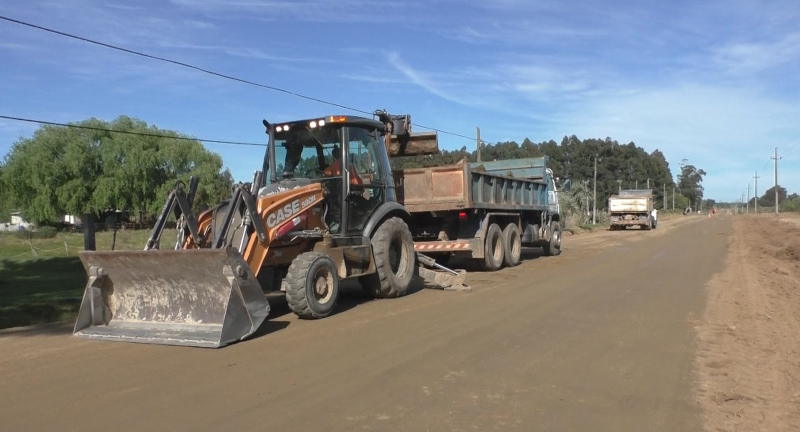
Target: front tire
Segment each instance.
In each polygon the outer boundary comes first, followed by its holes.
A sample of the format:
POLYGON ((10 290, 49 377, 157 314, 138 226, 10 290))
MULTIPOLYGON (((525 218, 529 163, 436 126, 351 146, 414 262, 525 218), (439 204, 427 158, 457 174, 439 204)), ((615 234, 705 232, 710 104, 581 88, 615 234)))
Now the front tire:
POLYGON ((339 294, 339 280, 337 270, 334 262, 328 255, 318 252, 306 252, 295 258, 290 266, 286 277, 282 283, 289 308, 300 318, 310 319, 326 317, 332 313, 339 294))
POLYGON ((358 279, 367 293, 376 298, 392 298, 402 296, 407 292, 414 274, 415 256, 413 242, 409 228, 403 220, 397 217, 392 217, 383 222, 376 231, 371 240, 372 247, 376 270, 374 274, 363 276, 358 279))

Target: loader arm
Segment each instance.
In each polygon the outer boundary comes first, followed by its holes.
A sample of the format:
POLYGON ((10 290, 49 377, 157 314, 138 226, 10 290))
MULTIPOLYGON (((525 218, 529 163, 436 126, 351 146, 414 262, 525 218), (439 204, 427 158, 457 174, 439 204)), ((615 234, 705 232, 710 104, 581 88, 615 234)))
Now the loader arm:
POLYGON ((292 254, 276 254, 274 250, 295 242, 298 237, 322 237, 322 233, 325 229, 323 204, 324 194, 321 184, 313 183, 307 186, 282 193, 260 198, 257 202, 258 213, 267 232, 267 239, 264 243, 256 236, 251 236, 243 253, 243 257, 253 272, 257 275, 266 262, 269 265, 280 262, 290 263, 293 258, 292 254))
MULTIPOLYGON (((229 238, 220 247, 238 247, 241 242, 245 245, 239 252, 254 274, 258 275, 263 265, 288 264, 294 258, 292 253, 270 253, 272 249, 281 250, 294 243, 297 237, 321 237, 324 230, 324 192, 320 183, 312 183, 302 187, 256 198, 256 207, 259 219, 255 224, 260 224, 266 231, 266 238, 263 242, 254 232, 239 233, 242 227, 234 226, 229 234, 229 238), (240 235, 244 235, 248 237, 242 242, 240 235), (296 233, 289 237, 288 233, 296 233)), ((199 232, 207 239, 200 247, 211 248, 212 226, 218 222, 213 219, 223 217, 223 213, 229 209, 225 208, 216 212, 209 210, 200 215, 198 219, 199 232)), ((184 245, 184 249, 191 249, 199 247, 189 237, 184 245)), ((234 225, 241 223, 241 217, 234 217, 234 225)), ((243 209, 234 209, 234 212, 239 212, 243 209)))

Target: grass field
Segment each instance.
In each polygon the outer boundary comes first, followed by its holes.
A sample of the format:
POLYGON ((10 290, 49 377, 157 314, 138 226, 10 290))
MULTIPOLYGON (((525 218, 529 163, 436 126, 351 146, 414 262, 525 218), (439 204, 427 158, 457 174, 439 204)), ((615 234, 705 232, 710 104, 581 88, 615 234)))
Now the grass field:
MULTIPOLYGON (((19 238, 10 233, 0 232, 0 328, 24 326, 56 321, 73 320, 77 314, 87 277, 77 254, 83 249, 83 233, 60 233, 53 239, 34 239, 30 241, 19 238)), ((139 250, 143 248, 149 235, 147 230, 128 230, 117 232, 115 250, 139 250)), ((98 232, 96 236, 96 246, 98 250, 111 250, 112 232, 98 232)), ((169 233, 165 233, 165 242, 169 233)))

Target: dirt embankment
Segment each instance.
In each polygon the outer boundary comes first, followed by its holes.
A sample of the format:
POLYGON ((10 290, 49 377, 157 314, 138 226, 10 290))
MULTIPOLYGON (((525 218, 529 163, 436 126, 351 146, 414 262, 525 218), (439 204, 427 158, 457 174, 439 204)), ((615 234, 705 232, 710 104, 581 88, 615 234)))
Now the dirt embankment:
POLYGON ((708 302, 703 320, 697 324, 699 345, 697 361, 700 388, 699 401, 704 410, 706 431, 800 431, 800 216, 747 215, 736 217, 734 235, 730 243, 726 270, 716 275, 708 285, 708 302))

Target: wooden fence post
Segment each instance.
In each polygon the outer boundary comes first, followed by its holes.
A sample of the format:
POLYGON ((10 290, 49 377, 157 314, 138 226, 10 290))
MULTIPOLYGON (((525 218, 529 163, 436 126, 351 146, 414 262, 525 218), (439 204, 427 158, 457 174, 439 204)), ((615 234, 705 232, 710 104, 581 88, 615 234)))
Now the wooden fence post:
POLYGON ((89 251, 96 251, 95 232, 95 226, 94 215, 91 213, 84 213, 82 217, 84 227, 84 250, 89 251))

